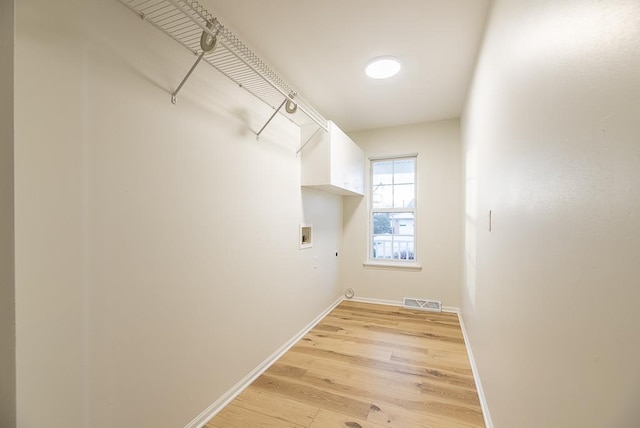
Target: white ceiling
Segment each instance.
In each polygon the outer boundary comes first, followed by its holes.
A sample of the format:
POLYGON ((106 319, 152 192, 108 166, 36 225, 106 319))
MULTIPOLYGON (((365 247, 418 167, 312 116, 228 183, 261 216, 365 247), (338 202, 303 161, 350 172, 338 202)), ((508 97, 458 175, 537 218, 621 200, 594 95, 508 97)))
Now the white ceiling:
POLYGON ((277 72, 326 118, 335 121, 345 132, 459 117, 463 107, 481 40, 490 0, 207 0, 212 13, 277 72), (397 56, 402 62, 403 68, 399 74, 387 80, 376 80, 365 77, 364 68, 372 58, 384 55, 397 56))

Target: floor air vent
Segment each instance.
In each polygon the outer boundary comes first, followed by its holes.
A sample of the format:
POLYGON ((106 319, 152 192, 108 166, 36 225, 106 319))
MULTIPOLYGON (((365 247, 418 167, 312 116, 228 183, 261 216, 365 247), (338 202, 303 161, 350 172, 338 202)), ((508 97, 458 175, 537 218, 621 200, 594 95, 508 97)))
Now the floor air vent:
POLYGON ((429 311, 442 312, 442 305, 440 301, 429 300, 423 299, 409 298, 405 297, 403 300, 403 306, 406 308, 424 310, 429 311))

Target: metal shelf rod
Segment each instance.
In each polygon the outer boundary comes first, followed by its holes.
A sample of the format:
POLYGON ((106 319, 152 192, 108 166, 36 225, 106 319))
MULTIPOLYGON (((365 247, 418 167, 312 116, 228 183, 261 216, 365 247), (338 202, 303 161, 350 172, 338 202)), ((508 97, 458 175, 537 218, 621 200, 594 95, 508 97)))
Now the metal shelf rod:
POLYGON ((204 56, 206 52, 206 51, 203 50, 201 54, 200 54, 195 62, 187 73, 173 93, 171 95, 171 102, 176 105, 176 99, 177 95, 185 83, 191 75, 204 56))
MULTIPOLYGON (((239 55, 222 39, 218 42, 225 47, 234 56, 252 70, 274 89, 279 92, 285 97, 294 100, 296 95, 295 93, 290 93, 288 94, 275 84, 259 70, 239 55)), ((180 10, 190 19, 204 31, 213 37, 222 33, 224 35, 225 31, 219 31, 224 27, 218 22, 216 22, 216 32, 214 35, 213 31, 193 17, 184 7, 179 4, 179 0, 166 0, 180 10)), ((321 122, 308 112, 304 106, 298 105, 299 108, 312 120, 319 126, 326 131, 328 131, 327 125, 321 122)), ((275 113, 260 130, 257 135, 260 136, 260 134, 271 121, 275 115, 275 113)), ((197 10, 195 10, 191 4, 187 4, 194 12, 202 17, 197 10)), ((282 104, 276 109, 276 113, 282 108, 282 104)))
MULTIPOLYGON (((227 48, 227 50, 235 56, 239 60, 261 77, 264 81, 270 85, 284 96, 289 98, 291 95, 286 93, 276 85, 269 80, 262 72, 258 70, 251 64, 245 60, 232 49, 224 40, 220 40, 220 43, 227 48)), ((192 17, 191 14, 180 5, 178 0, 167 0, 177 8, 181 10, 190 19, 197 25, 202 28, 203 31, 214 37, 216 36, 213 31, 208 28, 197 20, 192 17)), ((222 27, 218 22, 216 25, 222 27)), ((189 5, 191 8, 193 7, 189 5)), ((196 13, 198 12, 194 10, 196 13)))
POLYGON ((222 74, 259 99, 274 108, 275 112, 257 134, 259 136, 279 111, 298 126, 309 122, 304 117, 295 114, 295 110, 286 109, 291 116, 286 115, 281 109, 286 102, 294 103, 306 117, 317 124, 321 129, 328 130, 327 121, 277 75, 254 53, 227 29, 196 0, 118 0, 141 17, 199 57, 172 94, 172 100, 174 104, 177 95, 202 59, 222 74), (202 49, 202 38, 205 34, 217 39, 218 45, 215 50, 202 49), (281 100, 280 95, 286 100, 276 108, 281 100))
POLYGON ((259 139, 260 135, 267 126, 281 109, 285 104, 289 98, 285 98, 283 101, 270 117, 260 130, 256 133, 256 139, 259 139))

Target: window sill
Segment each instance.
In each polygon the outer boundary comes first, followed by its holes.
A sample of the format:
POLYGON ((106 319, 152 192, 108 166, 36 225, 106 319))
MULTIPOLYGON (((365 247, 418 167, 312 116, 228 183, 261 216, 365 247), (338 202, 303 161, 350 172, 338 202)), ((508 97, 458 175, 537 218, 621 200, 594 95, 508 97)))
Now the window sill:
POLYGON ((368 261, 363 262, 363 267, 371 269, 397 270, 414 271, 422 271, 422 265, 415 263, 406 263, 402 262, 392 263, 388 262, 368 261))

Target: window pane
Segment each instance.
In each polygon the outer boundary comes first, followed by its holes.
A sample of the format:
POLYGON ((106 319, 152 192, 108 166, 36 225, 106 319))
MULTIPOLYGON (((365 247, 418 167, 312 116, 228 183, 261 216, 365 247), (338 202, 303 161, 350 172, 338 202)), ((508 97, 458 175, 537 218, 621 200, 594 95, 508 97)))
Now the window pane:
POLYGON ((372 258, 377 259, 400 260, 405 260, 409 261, 414 260, 414 236, 388 235, 376 235, 373 239, 372 258))
POLYGON ((401 212, 399 213, 387 213, 390 224, 391 230, 394 235, 414 235, 414 214, 411 212, 401 212))
POLYGON ((405 159, 400 158, 372 161, 371 166, 370 200, 371 204, 371 239, 370 258, 379 260, 400 261, 415 261, 415 221, 416 195, 416 157, 405 159))
POLYGON ((395 160, 393 165, 394 173, 394 184, 414 184, 415 180, 415 159, 402 159, 398 160, 395 160))
POLYGON ((379 185, 373 187, 372 198, 372 206, 375 208, 392 208, 394 203, 393 198, 393 185, 379 185))
POLYGON ((415 208, 415 192, 413 184, 402 184, 393 186, 393 208, 415 208))
POLYGON ((373 162, 372 180, 372 184, 374 187, 378 185, 385 184, 393 184, 393 161, 384 161, 382 162, 373 162))
POLYGON ((394 244, 393 248, 394 254, 394 259, 405 260, 414 260, 414 236, 399 236, 394 238, 394 244))
POLYGON ((393 233, 391 222, 390 213, 373 213, 373 231, 374 235, 389 234, 393 233))
POLYGON ((372 259, 393 259, 393 237, 390 235, 386 236, 374 236, 372 244, 373 245, 372 252, 372 259))

